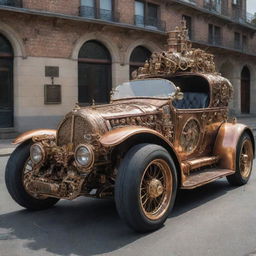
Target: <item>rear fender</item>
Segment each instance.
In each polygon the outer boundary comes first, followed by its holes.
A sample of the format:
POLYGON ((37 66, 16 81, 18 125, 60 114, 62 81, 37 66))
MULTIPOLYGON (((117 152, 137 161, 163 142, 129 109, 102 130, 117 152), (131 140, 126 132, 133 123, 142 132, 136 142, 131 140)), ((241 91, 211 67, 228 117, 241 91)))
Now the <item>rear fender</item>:
POLYGON ((52 129, 37 129, 35 130, 31 130, 19 135, 12 143, 13 144, 17 145, 22 143, 31 139, 35 136, 46 135, 51 135, 55 137, 56 137, 56 130, 52 129))
POLYGON ((239 140, 241 136, 244 132, 247 132, 251 138, 253 146, 253 151, 255 156, 255 143, 253 134, 250 128, 247 126, 243 124, 235 123, 223 123, 220 128, 216 139, 213 151, 213 154, 219 156, 220 158, 219 167, 225 169, 230 169, 235 171, 236 169, 236 157, 237 145, 239 140))

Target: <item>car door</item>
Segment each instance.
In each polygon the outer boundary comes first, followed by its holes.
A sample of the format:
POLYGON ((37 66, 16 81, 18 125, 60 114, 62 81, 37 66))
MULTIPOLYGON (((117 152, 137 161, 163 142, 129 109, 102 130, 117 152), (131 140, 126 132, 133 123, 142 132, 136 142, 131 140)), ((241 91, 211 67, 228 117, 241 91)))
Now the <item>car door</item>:
POLYGON ((215 139, 222 117, 226 113, 222 113, 218 108, 208 108, 209 100, 202 99, 207 96, 200 93, 187 93, 182 101, 178 104, 173 104, 173 110, 175 114, 175 126, 176 130, 175 134, 174 145, 182 160, 195 158, 196 157, 211 155, 215 139), (205 104, 201 104, 200 101, 204 101, 207 103, 205 104))

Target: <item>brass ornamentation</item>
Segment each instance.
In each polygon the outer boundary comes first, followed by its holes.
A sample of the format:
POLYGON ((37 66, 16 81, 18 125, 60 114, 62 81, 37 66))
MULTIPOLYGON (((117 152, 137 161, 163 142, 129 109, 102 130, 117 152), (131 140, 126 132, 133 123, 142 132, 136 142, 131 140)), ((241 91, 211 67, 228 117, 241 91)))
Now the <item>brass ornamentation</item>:
POLYGON ((181 147, 183 152, 190 153, 194 151, 199 143, 200 135, 201 132, 199 122, 195 119, 192 118, 187 121, 182 130, 180 141, 181 147))
POLYGON ((149 61, 145 62, 144 66, 133 72, 132 77, 135 79, 142 79, 150 77, 161 76, 169 76, 174 74, 178 72, 182 72, 186 71, 194 73, 205 73, 216 74, 216 70, 214 60, 214 56, 200 49, 196 49, 192 48, 192 43, 188 39, 188 31, 186 27, 185 21, 182 21, 182 25, 181 28, 177 27, 174 31, 169 32, 168 45, 168 50, 158 53, 153 53, 149 61))
POLYGON ((140 186, 140 200, 141 208, 147 217, 152 220, 156 220, 166 212, 168 208, 170 202, 170 198, 172 193, 172 178, 170 168, 168 164, 164 160, 160 159, 156 159, 149 164, 145 169, 143 175, 140 186))

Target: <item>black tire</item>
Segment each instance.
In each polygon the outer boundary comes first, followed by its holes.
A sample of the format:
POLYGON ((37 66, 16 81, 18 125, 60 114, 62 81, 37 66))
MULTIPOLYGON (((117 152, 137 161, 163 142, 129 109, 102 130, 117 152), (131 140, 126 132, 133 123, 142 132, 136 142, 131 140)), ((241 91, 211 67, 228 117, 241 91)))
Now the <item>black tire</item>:
POLYGON ((24 166, 28 159, 30 154, 30 147, 32 143, 29 141, 18 146, 15 150, 11 155, 6 166, 5 177, 6 186, 12 198, 21 206, 30 210, 41 210, 49 208, 56 204, 60 200, 55 198, 38 199, 28 194, 25 189, 23 185, 22 178, 23 170, 24 166))
POLYGON ((233 186, 240 186, 245 185, 248 181, 250 177, 252 169, 253 161, 253 148, 251 138, 248 133, 247 134, 246 132, 242 134, 238 142, 236 150, 236 171, 233 175, 227 176, 227 179, 229 183, 233 186), (243 175, 242 173, 243 173, 242 169, 240 168, 241 154, 245 143, 249 143, 247 145, 250 149, 251 153, 249 157, 250 157, 249 163, 250 161, 250 166, 248 169, 247 175, 243 175))
POLYGON ((173 207, 176 196, 177 186, 177 174, 175 165, 170 155, 163 147, 152 144, 140 144, 131 148, 127 153, 119 166, 115 187, 115 199, 117 210, 121 218, 134 230, 138 232, 149 232, 160 228, 164 223, 173 207), (152 220, 147 217, 142 209, 141 198, 141 192, 140 188, 142 179, 143 179, 148 165, 152 163, 156 159, 163 160, 169 167, 170 176, 172 181, 172 187, 168 205, 164 214, 157 219, 152 220))

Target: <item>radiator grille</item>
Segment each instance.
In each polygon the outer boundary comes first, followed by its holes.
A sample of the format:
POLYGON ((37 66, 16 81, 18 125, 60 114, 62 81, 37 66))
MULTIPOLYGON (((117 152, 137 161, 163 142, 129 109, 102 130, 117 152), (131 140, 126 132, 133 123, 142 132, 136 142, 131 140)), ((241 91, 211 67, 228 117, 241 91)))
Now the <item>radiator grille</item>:
MULTIPOLYGON (((86 138, 85 140, 84 135, 89 134, 91 134, 93 129, 92 125, 85 119, 84 118, 79 116, 75 116, 74 119, 73 139, 73 143, 75 147, 80 144, 82 143, 86 143, 86 138)), ((58 145, 61 146, 68 144, 71 142, 71 134, 72 128, 71 130, 72 122, 72 117, 70 117, 64 121, 59 128, 58 133, 58 145)))
POLYGON ((64 121, 59 128, 58 133, 58 145, 61 146, 65 145, 69 143, 70 143, 71 135, 71 131, 72 119, 71 117, 69 118, 64 120, 64 121))
POLYGON ((85 119, 79 116, 76 116, 74 122, 74 133, 73 142, 75 146, 76 146, 82 143, 85 143, 86 141, 84 137, 84 135, 89 134, 91 134, 93 129, 90 123, 85 119))

